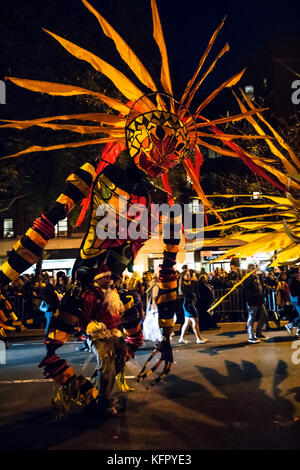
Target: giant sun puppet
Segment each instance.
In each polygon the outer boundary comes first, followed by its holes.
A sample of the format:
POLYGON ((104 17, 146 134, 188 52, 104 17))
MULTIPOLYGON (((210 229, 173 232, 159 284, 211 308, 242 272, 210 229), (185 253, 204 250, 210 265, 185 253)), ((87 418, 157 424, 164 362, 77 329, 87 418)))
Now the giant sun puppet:
MULTIPOLYGON (((198 64, 181 97, 174 98, 167 51, 156 2, 151 0, 154 40, 161 55, 161 69, 160 84, 156 84, 141 61, 114 28, 85 0, 81 1, 98 22, 106 36, 113 41, 121 57, 136 77, 136 84, 117 69, 91 52, 45 29, 68 53, 84 61, 98 72, 109 78, 125 99, 117 99, 102 93, 72 85, 12 77, 5 77, 16 85, 35 92, 58 96, 90 95, 111 107, 111 113, 92 113, 59 115, 23 121, 1 120, 3 128, 27 129, 32 126, 89 135, 93 133, 94 139, 42 147, 35 145, 1 159, 7 161, 33 153, 93 145, 105 145, 100 158, 95 164, 86 163, 67 177, 65 189, 48 211, 40 215, 22 238, 16 242, 8 259, 0 269, 0 286, 5 286, 41 259, 42 251, 55 234, 55 226, 59 220, 65 219, 75 206, 83 205, 78 222, 80 224, 89 208, 89 224, 73 269, 72 285, 62 304, 58 315, 53 318, 50 332, 45 342, 48 353, 40 365, 44 370, 45 376, 53 379, 69 400, 75 400, 85 406, 97 400, 98 390, 88 379, 76 374, 73 368, 56 355, 56 350, 66 342, 78 324, 81 295, 93 276, 93 272, 104 262, 108 266, 117 280, 134 259, 145 240, 118 239, 102 240, 97 237, 96 226, 100 219, 96 208, 103 202, 110 204, 117 211, 120 198, 125 197, 129 206, 138 202, 150 207, 153 202, 171 202, 168 172, 177 165, 183 165, 196 193, 206 208, 217 217, 221 227, 224 222, 205 195, 199 182, 199 173, 202 161, 201 147, 212 149, 223 155, 241 159, 251 170, 263 177, 283 193, 288 193, 289 184, 299 189, 299 182, 288 176, 299 172, 300 162, 293 153, 289 153, 292 163, 275 146, 282 143, 277 135, 267 136, 254 119, 263 119, 261 111, 245 98, 244 103, 236 96, 242 111, 238 114, 209 120, 202 112, 225 89, 235 86, 244 74, 244 70, 232 76, 219 86, 191 112, 191 105, 199 88, 223 55, 230 50, 227 43, 206 68, 206 62, 217 37, 224 24, 223 20, 210 39, 198 64), (235 141, 262 139, 269 144, 271 154, 281 160, 287 172, 283 172, 272 166, 267 159, 243 150, 235 141), (252 134, 228 134, 222 125, 238 122, 246 118, 256 131, 252 134), (167 192, 158 190, 147 177, 160 177, 167 192), (118 155, 126 149, 127 154, 127 166, 118 165, 118 155)), ((159 325, 162 329, 163 338, 151 355, 160 354, 158 362, 149 370, 142 369, 139 379, 147 377, 162 365, 162 370, 149 386, 157 383, 169 373, 173 360, 170 339, 177 307, 177 280, 174 267, 180 241, 171 236, 164 243, 163 259, 159 273, 159 292, 158 299, 159 325)), ((127 345, 127 358, 132 357, 143 342, 140 314, 133 297, 123 295, 124 308, 122 325, 127 345)), ((125 357, 119 368, 120 384, 124 391, 129 388, 124 380, 125 357)), ((0 325, 4 329, 9 327, 2 314, 0 325)), ((128 216, 119 213, 118 217, 128 216)))

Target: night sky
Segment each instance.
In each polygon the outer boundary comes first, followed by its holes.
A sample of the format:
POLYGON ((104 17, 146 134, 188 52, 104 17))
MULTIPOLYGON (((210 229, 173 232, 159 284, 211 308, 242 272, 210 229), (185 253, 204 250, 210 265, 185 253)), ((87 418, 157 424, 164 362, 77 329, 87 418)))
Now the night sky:
MULTIPOLYGON (((225 15, 227 15, 225 26, 220 34, 210 57, 214 57, 227 41, 231 49, 220 61, 213 75, 212 86, 241 70, 252 59, 263 52, 267 52, 271 40, 289 37, 294 45, 299 40, 300 22, 300 1, 277 2, 252 0, 248 1, 234 1, 158 0, 157 2, 168 50, 173 83, 175 91, 180 94, 187 81, 192 75, 212 33, 225 15)), ((58 44, 40 29, 44 27, 90 50, 122 69, 122 61, 115 51, 111 40, 105 37, 95 18, 84 6, 80 0, 1 0, 1 27, 4 32, 0 36, 2 53, 1 74, 46 79, 42 71, 48 66, 54 69, 58 63, 62 64, 63 55, 58 44), (44 47, 44 57, 34 53, 40 46, 44 47)), ((150 4, 150 0, 91 0, 92 5, 119 31, 146 64, 150 72, 159 60, 158 50, 153 40, 150 4)), ((74 70, 70 72, 70 79, 78 66, 78 59, 73 59, 74 70)))

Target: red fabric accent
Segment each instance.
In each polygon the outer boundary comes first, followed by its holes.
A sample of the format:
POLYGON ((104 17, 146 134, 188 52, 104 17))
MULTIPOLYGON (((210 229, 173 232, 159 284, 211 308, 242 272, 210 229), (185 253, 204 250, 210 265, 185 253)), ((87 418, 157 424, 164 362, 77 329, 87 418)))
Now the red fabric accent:
POLYGON ((43 237, 47 240, 51 239, 55 237, 55 233, 54 226, 43 214, 42 216, 36 219, 33 223, 33 227, 37 229, 42 233, 43 237))
POLYGON ((199 149, 197 148, 196 147, 195 158, 195 172, 198 179, 199 179, 200 175, 200 169, 203 163, 203 156, 199 149))
MULTIPOLYGON (((260 176, 266 180, 273 186, 280 190, 281 191, 286 192, 287 190, 284 186, 272 179, 268 174, 252 161, 238 145, 231 141, 225 141, 225 144, 230 148, 237 153, 242 160, 254 174, 256 174, 260 176)), ((217 134, 224 134, 222 131, 215 126, 212 126, 211 129, 217 134)))
POLYGON ((204 205, 204 212, 205 222, 208 227, 208 221, 206 212, 206 208, 204 205))
MULTIPOLYGON (((100 174, 103 170, 109 163, 114 164, 119 154, 126 149, 126 143, 116 143, 112 142, 107 144, 106 144, 101 155, 101 159, 96 170, 96 175, 100 174)), ((81 204, 82 208, 76 223, 74 227, 78 227, 83 221, 85 217, 87 211, 90 205, 92 192, 92 185, 90 191, 87 197, 83 200, 81 204)))

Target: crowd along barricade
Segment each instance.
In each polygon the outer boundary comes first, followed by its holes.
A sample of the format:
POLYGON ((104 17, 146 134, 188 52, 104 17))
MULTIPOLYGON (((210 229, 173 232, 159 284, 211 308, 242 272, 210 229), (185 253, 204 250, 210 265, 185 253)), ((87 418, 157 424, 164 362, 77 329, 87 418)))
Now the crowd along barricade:
POLYGON ((27 299, 21 294, 17 294, 12 296, 8 296, 7 299, 11 306, 13 312, 17 318, 15 320, 13 315, 11 315, 12 319, 12 326, 19 327, 24 326, 28 328, 33 327, 34 323, 33 312, 27 299))
MULTIPOLYGON (((233 292, 226 297, 216 308, 214 311, 218 317, 218 321, 247 321, 248 312, 243 288, 236 288, 233 292)), ((280 318, 278 313, 279 309, 277 303, 276 289, 266 289, 265 294, 265 304, 269 315, 269 319, 280 325, 280 318)), ((231 288, 223 289, 214 289, 214 302, 215 302, 227 294, 231 288)))
MULTIPOLYGON (((220 322, 225 321, 237 322, 238 321, 247 321, 247 312, 246 301, 245 301, 242 288, 237 288, 231 293, 218 305, 214 311, 220 322)), ((226 295, 232 288, 223 288, 221 289, 214 289, 214 303, 220 299, 226 295)))

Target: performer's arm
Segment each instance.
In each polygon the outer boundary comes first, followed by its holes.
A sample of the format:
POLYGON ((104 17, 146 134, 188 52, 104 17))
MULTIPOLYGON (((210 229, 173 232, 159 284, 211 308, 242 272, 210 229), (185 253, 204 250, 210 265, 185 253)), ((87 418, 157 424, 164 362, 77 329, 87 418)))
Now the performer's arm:
POLYGON ((159 293, 156 301, 159 315, 159 325, 163 330, 163 336, 168 338, 173 329, 174 323, 174 316, 178 308, 178 292, 177 283, 178 285, 177 276, 174 267, 176 263, 176 258, 179 248, 181 229, 181 216, 174 218, 170 218, 170 238, 164 238, 164 248, 162 265, 160 265, 159 278, 159 293))
POLYGON ((91 163, 86 163, 67 178, 64 192, 60 195, 51 209, 33 221, 33 225, 20 240, 16 242, 10 255, 7 261, 2 265, 0 273, 0 287, 8 284, 12 281, 17 279, 20 275, 34 264, 41 259, 42 251, 50 239, 54 238, 55 234, 54 228, 58 221, 64 219, 73 208, 84 198, 89 194, 90 188, 96 176, 94 167, 91 163))

